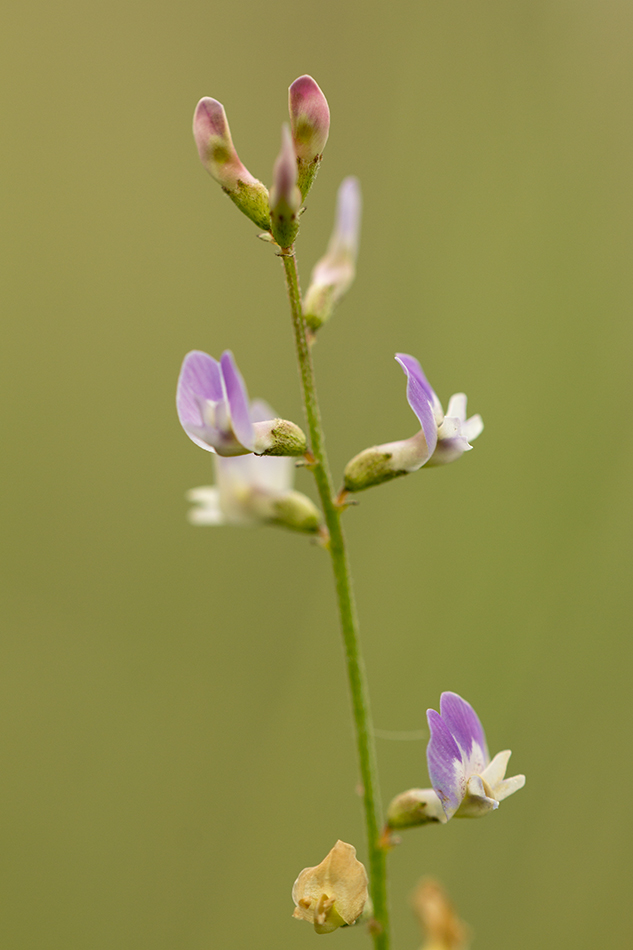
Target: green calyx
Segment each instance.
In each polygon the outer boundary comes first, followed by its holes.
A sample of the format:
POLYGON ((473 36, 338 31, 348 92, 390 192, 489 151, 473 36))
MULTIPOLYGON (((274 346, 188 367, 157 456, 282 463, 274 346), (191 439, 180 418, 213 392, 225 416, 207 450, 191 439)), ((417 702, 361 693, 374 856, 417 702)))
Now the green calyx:
POLYGON ((223 189, 240 210, 256 224, 263 231, 271 232, 271 221, 269 207, 269 198, 268 189, 259 181, 247 183, 238 178, 236 189, 230 190, 225 187, 223 189))
POLYGON ((308 497, 297 491, 289 491, 273 501, 271 507, 270 523, 303 533, 315 534, 322 528, 322 516, 320 511, 308 497))
POLYGON ((322 155, 317 155, 312 161, 307 162, 299 158, 297 160, 298 177, 297 184, 304 200, 310 190, 319 170, 322 158, 322 155))
POLYGON ((351 460, 347 465, 344 471, 344 489, 349 492, 357 492, 380 484, 406 474, 405 470, 394 470, 391 464, 392 453, 373 447, 365 450, 351 460))

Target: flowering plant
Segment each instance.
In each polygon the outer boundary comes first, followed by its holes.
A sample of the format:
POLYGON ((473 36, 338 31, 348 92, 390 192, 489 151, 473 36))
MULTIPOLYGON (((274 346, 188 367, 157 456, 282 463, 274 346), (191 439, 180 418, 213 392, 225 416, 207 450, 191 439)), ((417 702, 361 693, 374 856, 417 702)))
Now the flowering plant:
MULTIPOLYGON (((415 357, 399 352, 395 356, 406 377, 406 398, 421 428, 409 438, 365 448, 346 464, 340 491, 335 491, 325 450, 312 357, 312 343, 353 283, 358 252, 362 202, 359 181, 349 176, 339 188, 334 229, 324 256, 315 265, 305 298, 301 296, 295 250, 305 198, 316 179, 329 133, 330 113, 325 95, 311 76, 300 76, 289 88, 289 123, 282 126, 281 149, 274 164, 270 190, 247 170, 235 151, 224 107, 216 99, 201 98, 194 115, 194 136, 203 165, 241 211, 256 224, 281 261, 287 286, 308 436, 294 423, 278 418, 264 401, 251 401, 232 354, 227 350, 218 361, 200 350, 185 356, 177 388, 177 415, 190 440, 215 456, 216 484, 191 490, 187 495, 194 505, 188 516, 195 525, 279 525, 315 536, 331 558, 351 695, 365 819, 368 871, 356 857, 356 848, 340 839, 321 864, 303 869, 293 886, 294 917, 311 922, 320 935, 367 920, 376 950, 390 947, 386 856, 397 840, 393 831, 432 823, 445 824, 454 817, 480 817, 498 808, 498 803, 523 786, 524 776, 505 777, 510 751, 500 752, 490 761, 483 728, 472 706, 454 692, 442 693, 439 712, 428 710, 430 733, 427 756, 432 788, 407 790, 394 798, 384 815, 381 810, 375 746, 342 518, 350 495, 426 467, 442 466, 463 456, 484 428, 479 414, 467 418, 465 394, 451 396, 446 413, 415 357), (321 507, 292 487, 293 457, 313 474, 321 507)), ((467 933, 438 884, 426 884, 419 893, 418 911, 434 947, 464 947, 467 933)))

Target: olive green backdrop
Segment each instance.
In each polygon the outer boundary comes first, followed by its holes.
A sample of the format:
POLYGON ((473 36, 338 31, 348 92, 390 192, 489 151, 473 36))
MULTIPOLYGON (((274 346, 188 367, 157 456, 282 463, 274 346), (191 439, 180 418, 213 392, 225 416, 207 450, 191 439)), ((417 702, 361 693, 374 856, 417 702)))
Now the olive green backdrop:
MULTIPOLYGON (((357 283, 316 346, 315 356, 333 469, 368 444, 409 436, 415 429, 394 351, 416 354, 442 399, 463 388, 487 425, 473 452, 454 465, 410 476, 369 492, 346 517, 377 729, 419 730, 443 688, 461 692, 479 711, 493 752, 510 746, 527 786, 486 820, 411 831, 390 858, 396 948, 416 950, 420 937, 407 900, 422 874, 438 875, 486 950, 630 946, 633 932, 631 905, 631 436, 630 432, 633 10, 625 0, 463 0, 380 3, 138 3, 12 3, 2 29, 4 326, 2 339, 3 611, 0 680, 3 947, 9 950, 199 950, 308 948, 325 939, 291 917, 290 889, 298 870, 321 859, 339 836, 365 850, 345 678, 327 558, 304 539, 275 530, 195 529, 186 522, 185 490, 211 481, 211 460, 184 436, 173 409, 177 372, 186 350, 232 348, 250 388, 287 417, 302 421, 298 383, 280 263, 200 166, 190 132, 192 109, 203 94, 225 102, 239 155, 254 173, 269 182, 290 82, 304 71, 314 75, 331 102, 332 132, 297 245, 304 283, 329 234, 337 185, 350 172, 363 181, 365 214, 357 283)), ((379 741, 383 798, 427 781, 424 741, 379 741)), ((361 927, 325 940, 367 948, 361 927)))

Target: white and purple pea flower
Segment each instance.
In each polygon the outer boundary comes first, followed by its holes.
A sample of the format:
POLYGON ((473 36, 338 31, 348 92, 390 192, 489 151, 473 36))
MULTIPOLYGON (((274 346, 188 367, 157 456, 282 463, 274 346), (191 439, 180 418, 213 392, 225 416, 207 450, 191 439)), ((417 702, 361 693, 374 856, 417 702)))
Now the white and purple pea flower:
POLYGON ((276 418, 260 419, 261 413, 253 414, 245 384, 230 351, 225 351, 219 362, 203 351, 191 351, 184 359, 178 382, 176 402, 179 419, 187 435, 200 447, 224 457, 238 456, 253 453, 257 455, 290 456, 304 455, 306 451, 306 438, 301 429, 293 423, 276 418))
POLYGON ((407 377, 407 400, 422 428, 412 438, 371 447, 358 454, 347 464, 344 474, 344 489, 349 492, 356 492, 417 470, 424 466, 431 467, 454 461, 472 448, 471 442, 482 432, 484 426, 480 414, 466 419, 467 396, 461 392, 450 397, 446 415, 436 394, 430 385, 418 361, 410 355, 399 353, 395 357, 407 377))
POLYGON ((196 525, 222 525, 277 524, 312 534, 321 530, 321 514, 310 498, 292 489, 294 466, 291 456, 306 454, 306 441, 303 432, 293 423, 276 418, 272 409, 260 399, 250 402, 243 379, 230 352, 226 351, 219 362, 202 351, 192 351, 185 358, 178 382, 177 408, 180 421, 187 435, 200 447, 214 454, 217 484, 193 489, 186 496, 197 505, 189 512, 189 520, 196 525))
POLYGON ((440 701, 440 712, 431 709, 426 712, 431 734, 427 749, 427 760, 432 789, 411 789, 393 800, 388 811, 388 827, 392 829, 410 827, 432 821, 446 822, 453 817, 481 817, 496 809, 500 802, 525 785, 525 775, 504 778, 511 754, 509 750, 500 752, 491 760, 488 751, 484 730, 473 707, 455 692, 443 692, 440 701))

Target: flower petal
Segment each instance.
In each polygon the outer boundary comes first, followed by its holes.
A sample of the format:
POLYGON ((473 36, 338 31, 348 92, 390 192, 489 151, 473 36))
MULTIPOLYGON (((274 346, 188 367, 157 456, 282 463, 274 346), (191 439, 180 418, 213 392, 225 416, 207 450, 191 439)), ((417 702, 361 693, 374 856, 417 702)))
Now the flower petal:
POLYGON ((484 428, 484 424, 481 415, 477 414, 462 424, 461 429, 461 435, 470 443, 480 435, 484 428))
POLYGON ((358 253, 362 207, 362 198, 359 180, 354 176, 349 176, 344 179, 339 187, 337 194, 335 226, 328 248, 328 255, 337 256, 343 253, 349 256, 355 263, 358 253))
POLYGON ((434 409, 434 405, 437 399, 418 362, 414 357, 400 353, 395 356, 396 361, 400 364, 407 377, 407 399, 410 406, 416 415, 424 432, 430 455, 434 452, 437 441, 437 424, 434 409))
POLYGON ((491 761, 481 773, 482 779, 487 782, 490 787, 494 790, 497 785, 504 779, 508 762, 511 756, 511 750, 506 750, 496 754, 491 761))
POLYGON ((178 381, 176 401, 178 414, 181 424, 191 439, 201 447, 208 451, 213 451, 212 445, 204 439, 206 426, 201 407, 206 401, 219 402, 224 398, 220 366, 211 356, 201 351, 192 351, 185 356, 178 381))
POLYGON ((231 419, 232 428, 239 442, 246 448, 252 451, 254 444, 253 429, 251 420, 248 395, 244 381, 235 363, 233 356, 230 351, 225 351, 221 358, 221 367, 231 419))
POLYGON ((447 406, 446 416, 456 418, 460 423, 464 423, 466 420, 466 412, 467 398, 464 392, 452 395, 447 406))
POLYGON ((496 799, 500 802, 521 788, 525 785, 525 776, 521 774, 506 779, 498 784, 494 790, 496 799))
POLYGON ((190 509, 187 514, 188 520, 195 525, 210 525, 214 526, 224 524, 226 520, 220 506, 220 496, 217 487, 202 487, 192 489, 186 493, 187 500, 194 503, 195 507, 190 509))
POLYGON ((490 796, 480 775, 471 775, 468 780, 465 798, 458 812, 457 817, 481 817, 498 808, 498 801, 490 796))
POLYGON ((441 716, 462 752, 467 776, 475 773, 480 774, 490 762, 484 731, 480 721, 472 706, 455 693, 451 692, 445 692, 441 694, 440 707, 441 716))
POLYGON ((464 797, 466 789, 466 776, 461 752, 446 723, 435 710, 426 710, 431 736, 427 748, 427 758, 429 774, 434 790, 440 799, 447 819, 451 818, 457 810, 464 797))

